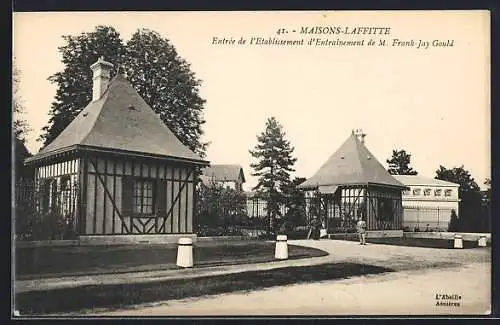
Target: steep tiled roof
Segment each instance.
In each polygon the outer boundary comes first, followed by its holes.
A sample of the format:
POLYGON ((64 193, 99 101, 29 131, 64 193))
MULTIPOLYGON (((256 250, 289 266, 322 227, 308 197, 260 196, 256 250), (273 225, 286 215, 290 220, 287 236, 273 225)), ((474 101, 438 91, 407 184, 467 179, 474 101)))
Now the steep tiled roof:
POLYGON ((77 116, 61 133, 57 138, 28 161, 47 156, 53 153, 63 151, 68 148, 74 147, 108 149, 127 152, 131 154, 136 153, 146 154, 204 163, 203 159, 186 147, 181 142, 137 92, 126 78, 119 74, 111 80, 108 88, 99 99, 91 102, 77 116))
POLYGON ((243 169, 240 165, 232 164, 215 164, 203 169, 203 175, 207 179, 212 179, 215 181, 237 181, 241 175, 243 183, 245 180, 243 169))
POLYGON ((352 134, 340 147, 320 168, 314 175, 299 186, 299 188, 314 188, 318 186, 335 185, 377 184, 380 185, 392 186, 404 188, 405 186, 392 176, 387 171, 384 167, 365 146, 358 138, 355 134, 352 134))

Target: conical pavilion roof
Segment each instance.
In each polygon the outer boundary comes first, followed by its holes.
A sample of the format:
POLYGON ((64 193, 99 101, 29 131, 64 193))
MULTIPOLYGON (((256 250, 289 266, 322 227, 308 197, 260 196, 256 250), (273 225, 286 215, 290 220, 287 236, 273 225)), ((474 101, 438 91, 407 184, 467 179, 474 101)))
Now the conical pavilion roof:
POLYGON ((95 149, 109 151, 117 151, 122 153, 161 157, 206 164, 202 158, 185 146, 181 142, 137 92, 125 77, 118 75, 111 80, 108 88, 98 100, 90 102, 60 134, 56 139, 27 161, 32 161, 70 150, 79 149, 95 149))
POLYGON ((349 185, 364 185, 373 184, 404 188, 407 187, 394 178, 374 156, 358 138, 353 132, 349 137, 340 147, 320 168, 314 175, 303 183, 299 185, 299 188, 315 188, 321 186, 338 185, 336 186, 349 185))

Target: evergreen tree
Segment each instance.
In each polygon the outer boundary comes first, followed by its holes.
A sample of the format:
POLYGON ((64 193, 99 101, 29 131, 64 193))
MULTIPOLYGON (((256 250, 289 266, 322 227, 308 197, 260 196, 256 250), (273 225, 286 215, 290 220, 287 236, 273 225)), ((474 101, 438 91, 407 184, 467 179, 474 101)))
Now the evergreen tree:
POLYGON ((116 30, 109 26, 97 26, 94 31, 74 36, 70 35, 64 36, 65 44, 59 48, 63 58, 64 70, 53 75, 48 79, 58 87, 55 100, 51 107, 49 123, 43 129, 44 133, 41 137, 45 146, 55 139, 62 131, 91 100, 92 94, 92 72, 90 67, 101 56, 115 66, 112 77, 118 73, 126 73, 127 77, 138 92, 180 140, 184 144, 203 157, 207 144, 201 142, 202 126, 205 122, 202 116, 205 100, 199 96, 199 87, 201 83, 190 70, 190 65, 179 56, 172 44, 156 32, 144 29, 136 31, 128 41, 124 42, 116 30))
POLYGON ((417 175, 418 173, 413 168, 408 165, 410 165, 411 155, 404 150, 393 150, 391 159, 388 159, 387 162, 389 166, 388 172, 392 175, 417 175))
POLYGON ((258 182, 254 189, 262 197, 267 201, 267 212, 269 220, 269 231, 274 232, 276 217, 281 216, 280 207, 287 203, 287 197, 284 191, 291 184, 290 173, 294 171, 293 166, 297 159, 291 156, 294 150, 289 141, 285 139, 285 133, 282 127, 274 117, 267 119, 265 131, 256 137, 258 142, 254 149, 249 151, 252 157, 259 161, 250 165, 255 171, 252 175, 259 177, 258 182))

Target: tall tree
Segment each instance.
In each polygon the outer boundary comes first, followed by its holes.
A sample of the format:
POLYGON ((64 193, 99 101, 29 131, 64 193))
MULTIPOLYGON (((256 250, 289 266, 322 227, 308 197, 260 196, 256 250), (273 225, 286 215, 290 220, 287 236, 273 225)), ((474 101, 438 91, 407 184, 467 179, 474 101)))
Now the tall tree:
MULTIPOLYGON (((49 77, 49 81, 57 86, 55 100, 52 104, 49 114, 49 123, 41 129, 44 133, 39 137, 43 142, 44 147, 54 140, 90 101, 92 97, 92 72, 89 67, 96 62, 100 56, 104 56, 106 60, 115 65, 117 68, 121 66, 121 62, 125 53, 125 47, 119 33, 112 27, 104 26, 97 26, 94 31, 82 33, 76 36, 70 35, 63 36, 65 44, 59 47, 59 51, 62 55, 63 71, 58 72, 49 77)), ((111 73, 113 77, 116 73, 117 69, 111 73)))
POLYGON ((14 168, 16 179, 27 178, 32 178, 33 169, 24 165, 24 160, 32 155, 31 154, 25 145, 26 137, 31 130, 29 127, 27 122, 23 115, 25 111, 19 92, 20 73, 13 61, 12 82, 12 128, 14 156, 15 163, 14 168))
POLYGON ((470 172, 465 169, 463 165, 455 167, 448 169, 440 165, 439 169, 436 172, 436 179, 443 180, 459 184, 459 194, 460 196, 465 193, 474 192, 478 192, 480 189, 478 185, 475 181, 470 172))
POLYGON ((479 231, 483 231, 487 223, 487 216, 482 211, 482 195, 479 187, 469 172, 462 166, 454 167, 449 169, 441 166, 436 171, 436 179, 443 180, 459 184, 459 196, 460 200, 458 217, 459 219, 460 231, 467 231, 472 232, 479 231))
POLYGON ((59 48, 63 58, 64 70, 53 75, 48 79, 57 86, 56 99, 51 108, 49 124, 42 129, 46 132, 41 136, 47 146, 76 116, 91 100, 92 92, 92 73, 89 67, 101 56, 115 66, 112 76, 119 72, 126 73, 128 78, 148 104, 159 114, 163 121, 186 146, 203 156, 207 145, 200 141, 204 121, 202 115, 205 101, 199 95, 200 80, 196 79, 187 62, 179 56, 172 44, 156 32, 143 29, 134 33, 129 41, 124 42, 116 30, 109 26, 97 26, 94 31, 74 36, 64 36, 65 44, 59 48))
POLYGON ((388 159, 387 162, 389 166, 388 172, 392 175, 418 175, 417 171, 410 167, 411 154, 407 153, 405 150, 401 149, 402 150, 393 150, 391 159, 388 159))
POLYGON ((485 231, 490 231, 491 213, 491 180, 490 178, 486 178, 484 185, 486 185, 486 190, 482 191, 482 203, 483 201, 482 209, 482 213, 484 217, 484 225, 485 231))
POLYGON ((22 103, 22 100, 19 94, 20 71, 15 64, 15 59, 13 60, 12 81, 12 105, 13 123, 12 127, 15 138, 23 142, 24 143, 29 132, 31 131, 26 120, 23 116, 25 113, 25 109, 22 103))
POLYGON ((179 138, 182 142, 192 150, 203 156, 205 152, 207 144, 200 142, 200 138, 203 133, 202 127, 205 122, 202 115, 205 102, 199 95, 199 87, 201 83, 190 69, 190 65, 182 58, 178 54, 174 46, 166 39, 156 32, 145 28, 134 33, 126 45, 127 53, 124 60, 124 66, 127 70, 128 78, 141 95, 160 116, 164 122, 179 138))
POLYGON ((259 161, 250 165, 255 171, 252 175, 259 177, 257 185, 253 188, 259 193, 259 195, 267 200, 267 210, 269 221, 269 231, 275 231, 275 221, 277 216, 281 216, 280 207, 287 202, 287 197, 284 191, 290 184, 290 172, 294 172, 293 166, 297 159, 292 156, 294 149, 289 141, 285 139, 285 132, 274 116, 266 120, 266 128, 257 138, 258 142, 254 149, 249 151, 252 157, 259 161))

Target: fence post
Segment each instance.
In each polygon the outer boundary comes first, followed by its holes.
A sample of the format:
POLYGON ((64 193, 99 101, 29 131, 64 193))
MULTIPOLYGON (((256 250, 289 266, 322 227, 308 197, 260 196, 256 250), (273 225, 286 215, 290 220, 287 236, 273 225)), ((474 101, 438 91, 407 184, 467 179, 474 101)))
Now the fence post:
POLYGON ((457 234, 455 234, 454 239, 454 248, 459 248, 459 249, 463 248, 463 243, 462 236, 457 234))
POLYGON ((284 259, 288 259, 288 255, 287 236, 285 235, 278 235, 276 241, 275 254, 275 258, 278 259, 282 260, 284 259))
POLYGON ((481 247, 486 247, 487 245, 487 239, 485 235, 480 235, 479 239, 478 240, 478 246, 481 247))
POLYGON ((180 238, 178 241, 178 249, 176 265, 180 267, 186 268, 193 267, 194 263, 193 258, 193 242, 191 238, 180 238))
POLYGON ((440 224, 440 210, 438 206, 437 213, 438 211, 437 216, 437 225, 438 231, 441 231, 440 224))
POLYGON ((420 210, 419 206, 416 207, 417 213, 417 220, 416 224, 417 226, 416 228, 420 230, 419 220, 420 216, 420 210))

